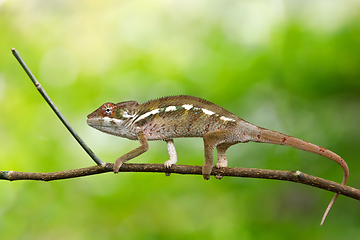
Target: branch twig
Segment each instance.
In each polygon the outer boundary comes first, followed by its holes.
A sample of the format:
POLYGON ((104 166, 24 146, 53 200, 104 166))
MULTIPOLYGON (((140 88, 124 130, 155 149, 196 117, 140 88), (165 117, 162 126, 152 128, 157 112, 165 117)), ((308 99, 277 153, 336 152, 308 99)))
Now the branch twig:
MULTIPOLYGON (((360 200, 360 190, 331 181, 306 174, 299 171, 286 171, 246 168, 227 168, 218 169, 214 168, 211 175, 216 175, 251 178, 259 178, 290 181, 304 184, 336 193, 355 199, 360 200)), ((105 163, 101 166, 95 166, 65 171, 44 173, 30 172, 0 171, 0 179, 12 181, 19 180, 30 180, 49 181, 81 177, 109 172, 113 172, 113 163, 105 163)), ((174 165, 169 169, 165 168, 163 164, 123 164, 119 172, 156 172, 182 174, 202 175, 201 166, 174 165)))
POLYGON ((17 50, 14 48, 12 48, 12 52, 15 57, 18 61, 29 77, 32 81, 36 88, 60 120, 76 140, 94 161, 96 164, 100 166, 104 164, 104 162, 99 159, 92 151, 71 126, 62 114, 58 109, 50 98, 47 94, 42 86, 37 80, 21 57, 17 50))

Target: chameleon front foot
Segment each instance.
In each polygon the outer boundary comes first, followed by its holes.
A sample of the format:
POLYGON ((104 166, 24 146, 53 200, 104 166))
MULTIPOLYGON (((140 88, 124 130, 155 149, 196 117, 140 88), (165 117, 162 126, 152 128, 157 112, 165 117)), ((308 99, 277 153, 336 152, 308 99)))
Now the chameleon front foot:
MULTIPOLYGON (((177 160, 176 162, 176 158, 175 161, 172 159, 170 159, 164 163, 165 168, 170 169, 172 165, 176 164, 177 160)), ((165 174, 166 176, 170 176, 171 173, 167 172, 165 174)))
MULTIPOLYGON (((177 156, 175 146, 173 140, 174 139, 170 139, 166 140, 167 144, 167 148, 169 156, 169 160, 167 160, 164 164, 165 168, 169 169, 173 165, 177 163, 177 156)), ((170 173, 166 172, 166 176, 170 176, 170 173)))
POLYGON ((120 167, 116 168, 115 169, 115 165, 113 170, 114 174, 118 174, 119 172, 120 167))
POLYGON ((172 165, 176 164, 176 159, 175 161, 171 159, 167 161, 164 163, 165 168, 171 168, 172 165))
POLYGON ((113 171, 116 175, 117 173, 118 175, 120 167, 124 164, 123 163, 120 158, 116 160, 114 164, 113 171))

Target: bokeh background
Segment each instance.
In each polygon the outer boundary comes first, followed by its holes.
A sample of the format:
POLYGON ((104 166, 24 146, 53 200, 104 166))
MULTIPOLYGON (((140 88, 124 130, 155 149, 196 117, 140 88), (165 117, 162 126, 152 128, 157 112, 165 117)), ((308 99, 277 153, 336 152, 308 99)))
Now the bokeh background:
MULTIPOLYGON (((141 102, 168 95, 187 94, 204 98, 221 106, 254 124, 301 138, 327 148, 341 155, 348 163, 350 170, 349 185, 360 188, 360 163, 359 159, 360 127, 360 0, 319 0, 305 1, 285 0, 191 1, 159 0, 153 1, 17 0, 0 0, 0 170, 33 171, 44 172, 74 169, 93 165, 92 161, 78 145, 47 106, 11 53, 11 47, 16 48, 58 107, 77 131, 102 160, 112 162, 118 157, 136 147, 139 143, 98 132, 86 125, 86 116, 104 102, 119 102, 129 100, 141 102)), ((340 196, 329 214, 324 226, 319 226, 322 215, 333 194, 316 188, 288 182, 256 179, 226 178, 219 180, 203 181, 201 176, 166 175, 151 173, 122 173, 117 175, 109 174, 46 183, 26 181, 0 182, 0 239, 248 239, 353 239, 360 235, 360 206, 358 201, 340 196)), ((228 152, 230 167, 246 167, 301 171, 341 183, 342 171, 338 165, 323 157, 282 146, 252 143, 234 145, 228 152)), ((202 139, 177 139, 175 143, 177 147, 179 164, 199 165, 203 163, 202 139)), ((162 163, 168 159, 165 142, 151 142, 149 152, 131 161, 141 163, 162 163)))

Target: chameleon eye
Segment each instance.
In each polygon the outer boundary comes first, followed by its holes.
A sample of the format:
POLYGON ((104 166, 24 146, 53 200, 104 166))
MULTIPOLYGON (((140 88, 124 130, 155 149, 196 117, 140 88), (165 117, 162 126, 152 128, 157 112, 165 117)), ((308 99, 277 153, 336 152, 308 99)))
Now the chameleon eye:
POLYGON ((100 110, 101 115, 107 117, 111 116, 114 110, 115 106, 114 104, 110 103, 106 103, 105 105, 104 103, 100 110))

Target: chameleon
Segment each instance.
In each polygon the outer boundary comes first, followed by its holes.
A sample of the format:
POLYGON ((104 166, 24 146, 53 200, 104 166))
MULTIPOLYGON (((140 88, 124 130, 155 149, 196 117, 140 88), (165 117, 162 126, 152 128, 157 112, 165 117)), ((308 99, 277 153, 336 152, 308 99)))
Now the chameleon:
MULTIPOLYGON (((115 104, 109 102, 105 103, 93 112, 87 116, 87 124, 92 127, 103 132, 132 140, 136 140, 140 142, 140 146, 123 155, 116 160, 114 166, 114 173, 118 173, 120 168, 125 162, 142 154, 149 149, 148 141, 157 140, 162 140, 166 142, 169 158, 163 165, 168 168, 177 163, 177 155, 173 139, 178 138, 199 137, 203 138, 205 157, 205 161, 202 167, 202 175, 205 180, 209 180, 213 165, 213 151, 216 146, 218 163, 214 164, 216 168, 221 168, 229 166, 226 156, 226 150, 234 144, 251 142, 266 143, 290 146, 302 150, 314 153, 328 158, 336 162, 342 167, 343 173, 342 185, 346 185, 348 179, 349 171, 347 164, 340 156, 327 149, 294 137, 260 127, 252 124, 242 119, 221 107, 213 103, 197 97, 184 95, 178 95, 159 98, 140 104, 136 101, 126 101, 115 104)), ((322 225, 329 211, 339 194, 336 193, 327 208, 322 219, 321 224, 322 225)), ((220 180, 222 176, 215 176, 220 180)))

